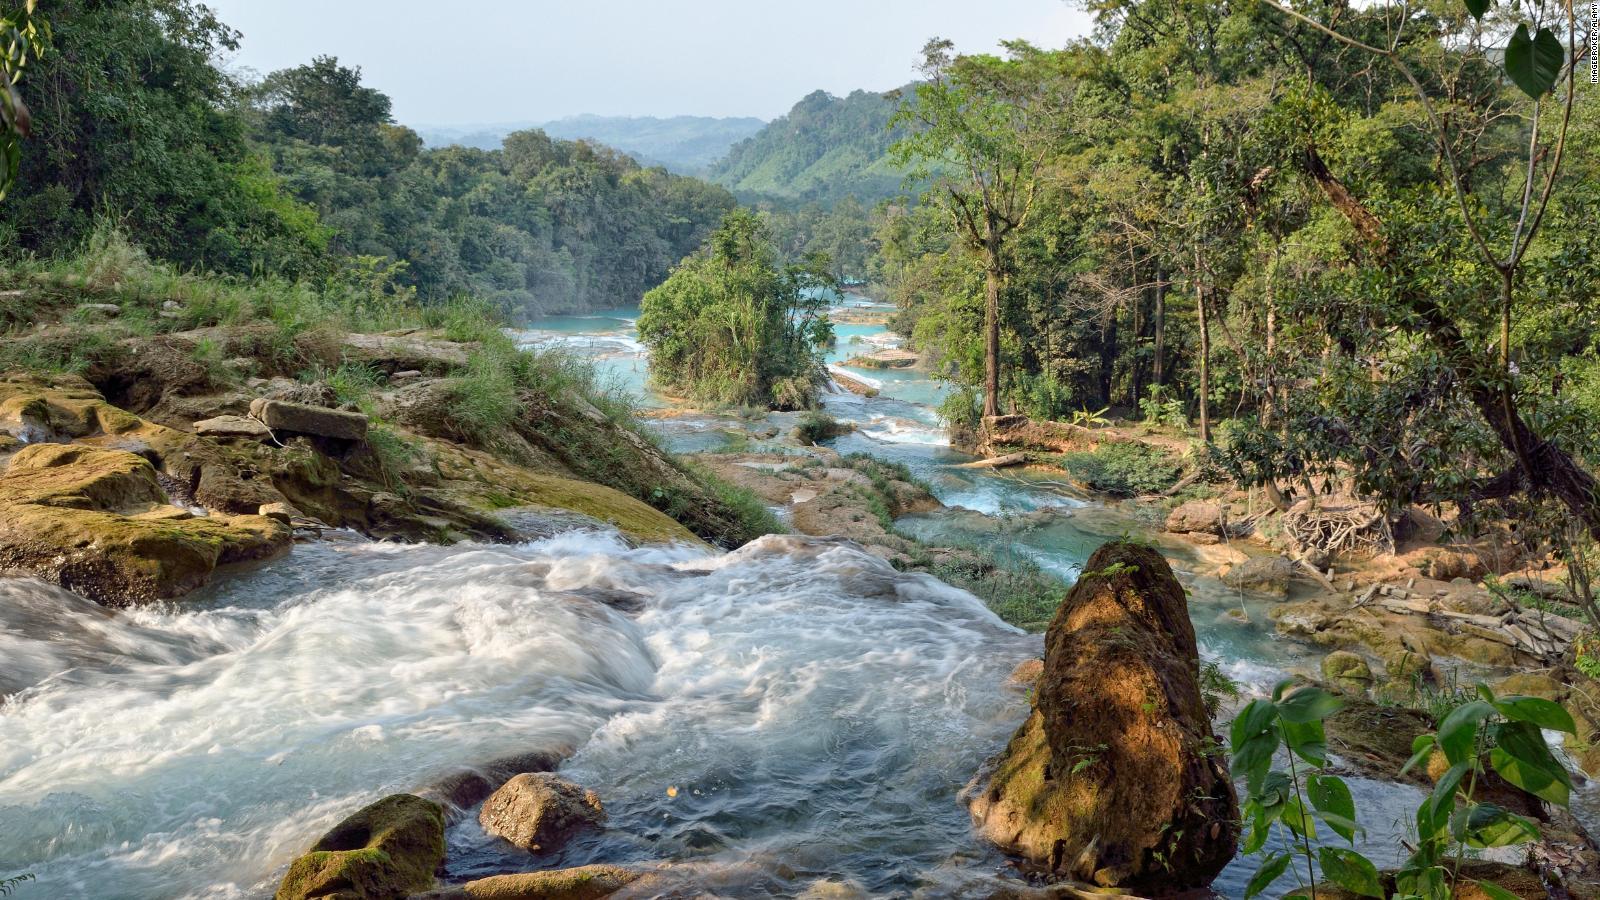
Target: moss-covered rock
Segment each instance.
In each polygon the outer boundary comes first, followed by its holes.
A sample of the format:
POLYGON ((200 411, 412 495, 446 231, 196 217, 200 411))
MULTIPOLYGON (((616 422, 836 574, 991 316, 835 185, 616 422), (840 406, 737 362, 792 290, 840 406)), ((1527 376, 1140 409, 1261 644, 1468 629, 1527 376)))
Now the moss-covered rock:
POLYGON ((275 900, 306 900, 310 898, 335 898, 339 900, 397 900, 431 888, 435 872, 445 859, 444 814, 441 805, 409 794, 394 794, 365 807, 333 828, 291 865, 275 895, 275 900))
POLYGON ((611 895, 639 879, 640 872, 612 865, 588 865, 582 867, 494 876, 470 882, 459 888, 423 896, 440 900, 598 900, 611 895))
POLYGON ((267 559, 287 551, 291 533, 282 523, 260 516, 196 517, 171 503, 150 462, 131 452, 65 444, 33 444, 15 452, 0 479, 0 567, 25 571, 101 602, 116 604, 177 597, 206 583, 218 566, 267 559))
POLYGON ((1324 678, 1343 688, 1357 692, 1365 690, 1373 682, 1373 675, 1368 661, 1358 654, 1349 651, 1337 650, 1325 657, 1320 665, 1324 678))
POLYGON ((1108 886, 1169 891, 1207 885, 1228 862, 1236 849, 1237 799, 1199 687, 1198 654, 1183 589, 1159 552, 1130 542, 1102 546, 1086 563, 1085 573, 1065 598, 1047 633, 1045 663, 1036 694, 1036 708, 1001 755, 990 761, 965 793, 978 828, 987 839, 1053 873, 1108 886))

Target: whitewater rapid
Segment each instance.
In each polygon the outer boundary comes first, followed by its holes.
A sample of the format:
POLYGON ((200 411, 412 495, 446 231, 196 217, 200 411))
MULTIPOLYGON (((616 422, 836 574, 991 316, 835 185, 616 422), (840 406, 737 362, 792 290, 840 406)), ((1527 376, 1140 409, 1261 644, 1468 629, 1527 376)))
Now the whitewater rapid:
POLYGON ((600 792, 611 814, 611 830, 556 859, 536 862, 485 839, 470 817, 450 831, 452 876, 556 863, 682 861, 755 868, 785 894, 826 875, 875 891, 948 888, 983 875, 948 862, 977 856, 957 790, 1014 728, 1026 700, 1002 685, 1014 664, 1040 651, 1040 639, 1005 625, 971 596, 926 576, 906 575, 848 543, 774 535, 726 555, 689 547, 632 548, 613 532, 586 530, 520 546, 397 546, 349 538, 297 547, 292 556, 179 605, 112 613, 34 580, 1 581, 0 624, 8 672, 37 681, 0 704, 0 873, 33 872, 17 897, 263 897, 293 857, 342 816, 387 792, 420 790, 462 766, 537 751, 575 752, 562 774, 600 792))

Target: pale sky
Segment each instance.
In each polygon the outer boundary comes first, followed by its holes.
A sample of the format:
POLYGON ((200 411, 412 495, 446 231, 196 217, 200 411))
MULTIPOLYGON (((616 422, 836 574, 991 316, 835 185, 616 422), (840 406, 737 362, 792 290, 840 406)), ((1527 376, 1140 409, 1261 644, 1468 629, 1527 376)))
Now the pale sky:
POLYGON ((225 22, 244 33, 243 47, 225 63, 265 73, 329 54, 363 68, 366 82, 392 96, 397 120, 412 125, 446 125, 548 120, 581 113, 608 115, 696 115, 776 117, 818 87, 840 95, 857 88, 885 90, 911 81, 922 45, 933 35, 954 40, 961 51, 991 52, 1002 39, 1019 37, 1053 48, 1089 31, 1088 15, 1062 0, 532 0, 205 0, 225 22))

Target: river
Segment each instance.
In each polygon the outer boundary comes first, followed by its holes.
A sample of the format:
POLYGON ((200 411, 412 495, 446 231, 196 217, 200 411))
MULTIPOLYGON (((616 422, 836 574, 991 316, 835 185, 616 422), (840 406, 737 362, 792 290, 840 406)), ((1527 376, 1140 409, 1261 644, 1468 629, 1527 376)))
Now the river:
MULTIPOLYGON (((400 546, 338 534, 252 572, 225 579, 186 601, 113 613, 35 580, 0 580, 0 658, 10 678, 31 685, 0 704, 0 875, 31 871, 17 898, 250 898, 270 896, 287 863, 342 816, 388 792, 417 790, 464 765, 540 750, 572 751, 562 775, 598 792, 610 813, 610 829, 551 856, 531 858, 485 837, 471 816, 450 827, 448 877, 591 862, 668 863, 699 873, 724 896, 797 896, 836 883, 872 896, 978 896, 1009 873, 1004 858, 976 842, 956 794, 983 760, 1003 746, 1025 712, 1026 698, 1002 685, 1015 664, 1041 651, 1042 639, 1005 625, 972 596, 835 542, 775 535, 728 554, 693 548, 631 547, 607 530, 583 530, 520 546, 400 546)), ((879 398, 830 393, 827 410, 859 427, 835 446, 907 464, 953 511, 902 520, 908 533, 980 540, 1070 579, 1097 544, 1148 523, 1043 478, 952 468, 969 458, 949 449, 933 410, 942 388, 915 371, 853 372, 882 386, 879 398), (1049 506, 1064 512, 1044 527, 1011 534, 1008 515, 1049 506)), ((1315 658, 1273 636, 1262 606, 1197 573, 1198 560, 1174 546, 1168 553, 1189 590, 1202 652, 1254 693, 1315 658)), ((578 348, 614 383, 650 400, 631 311, 542 321, 525 342, 578 348)), ((1418 791, 1353 779, 1369 851, 1391 863, 1418 791)), ((691 414, 656 423, 674 449, 699 452, 733 441, 728 419, 691 414)), ((889 338, 880 325, 842 325, 834 365, 889 338)), ((1239 897, 1255 862, 1241 859, 1215 885, 1224 896, 1239 897)))

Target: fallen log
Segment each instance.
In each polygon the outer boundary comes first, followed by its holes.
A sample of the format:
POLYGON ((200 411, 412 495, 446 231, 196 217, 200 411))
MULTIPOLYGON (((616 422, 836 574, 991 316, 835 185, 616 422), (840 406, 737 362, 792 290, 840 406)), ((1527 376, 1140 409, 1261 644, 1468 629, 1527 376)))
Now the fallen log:
POLYGON ((1013 467, 1026 464, 1032 460, 1027 452, 1019 452, 962 464, 958 468, 980 469, 1013 467))

